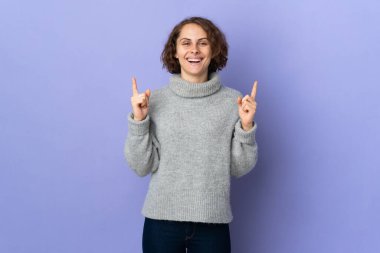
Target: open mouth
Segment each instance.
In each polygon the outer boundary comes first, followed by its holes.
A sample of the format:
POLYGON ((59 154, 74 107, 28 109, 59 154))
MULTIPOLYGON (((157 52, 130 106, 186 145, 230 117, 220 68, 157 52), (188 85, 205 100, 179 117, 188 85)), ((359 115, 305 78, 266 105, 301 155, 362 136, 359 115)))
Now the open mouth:
POLYGON ((187 61, 192 64, 196 64, 200 63, 203 59, 204 58, 186 58, 187 61))

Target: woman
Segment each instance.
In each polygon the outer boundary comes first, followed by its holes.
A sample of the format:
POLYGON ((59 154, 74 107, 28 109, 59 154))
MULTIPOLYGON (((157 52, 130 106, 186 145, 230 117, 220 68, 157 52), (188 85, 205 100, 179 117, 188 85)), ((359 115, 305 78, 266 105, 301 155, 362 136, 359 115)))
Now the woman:
POLYGON ((143 252, 167 253, 190 252, 231 252, 229 225, 233 218, 230 203, 230 176, 240 177, 248 173, 257 163, 257 145, 255 137, 257 126, 254 122, 256 107, 255 99, 257 86, 257 80, 253 86, 252 93, 243 97, 240 92, 221 84, 217 71, 226 66, 228 47, 224 34, 209 20, 199 17, 192 17, 184 20, 174 27, 167 41, 161 56, 163 64, 172 75, 168 85, 152 92, 148 89, 142 93, 138 92, 136 80, 132 79, 133 94, 131 101, 133 110, 128 119, 129 129, 125 146, 125 156, 129 166, 140 176, 152 175, 142 212, 145 217, 143 236, 143 252))

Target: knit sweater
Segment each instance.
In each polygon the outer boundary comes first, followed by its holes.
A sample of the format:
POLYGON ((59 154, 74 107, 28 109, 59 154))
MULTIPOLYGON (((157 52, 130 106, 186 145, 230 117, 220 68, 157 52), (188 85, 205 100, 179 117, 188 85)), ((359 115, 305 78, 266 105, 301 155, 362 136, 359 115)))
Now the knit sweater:
POLYGON ((128 166, 140 176, 152 175, 142 211, 143 216, 155 219, 212 223, 230 223, 233 219, 230 202, 230 184, 231 176, 240 177, 251 171, 257 162, 258 151, 255 135, 257 125, 254 121, 252 129, 245 131, 242 127, 238 111, 237 99, 239 95, 243 97, 239 91, 222 85, 218 73, 210 73, 209 80, 203 83, 191 83, 182 79, 179 74, 172 74, 169 84, 159 89, 152 91, 149 100, 149 112, 145 119, 141 121, 134 120, 132 111, 128 117, 128 132, 125 144, 124 153, 128 166))

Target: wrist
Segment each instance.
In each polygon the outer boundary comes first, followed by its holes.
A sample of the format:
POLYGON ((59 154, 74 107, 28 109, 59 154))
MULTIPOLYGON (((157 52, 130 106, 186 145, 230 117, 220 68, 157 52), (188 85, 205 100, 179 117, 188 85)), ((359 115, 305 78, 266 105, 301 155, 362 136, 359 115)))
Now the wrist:
POLYGON ((252 129, 254 124, 254 122, 253 122, 249 124, 241 124, 243 130, 248 131, 252 129))
POLYGON ((141 121, 145 119, 146 118, 141 119, 135 116, 134 113, 131 113, 131 118, 135 120, 136 121, 141 121))

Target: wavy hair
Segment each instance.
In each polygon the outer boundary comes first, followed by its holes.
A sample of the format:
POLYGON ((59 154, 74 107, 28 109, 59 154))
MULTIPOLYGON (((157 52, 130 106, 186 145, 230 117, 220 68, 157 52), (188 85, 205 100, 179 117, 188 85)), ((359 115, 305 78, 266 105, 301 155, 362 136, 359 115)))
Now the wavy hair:
POLYGON ((196 24, 202 27, 202 28, 206 33, 211 45, 212 58, 209 65, 208 69, 208 73, 215 72, 222 69, 226 66, 228 58, 228 44, 226 40, 225 36, 221 30, 212 22, 208 19, 201 17, 191 17, 183 20, 174 27, 169 36, 167 41, 161 54, 161 60, 163 64, 163 68, 166 68, 169 72, 173 74, 177 74, 181 72, 181 68, 179 62, 179 60, 175 57, 176 53, 176 43, 180 33, 183 26, 187 24, 196 24))

